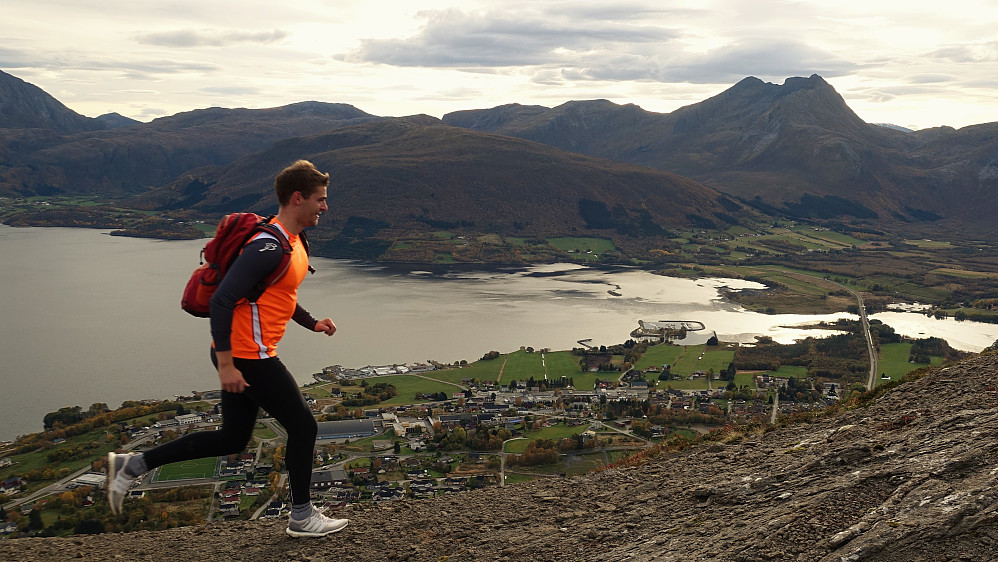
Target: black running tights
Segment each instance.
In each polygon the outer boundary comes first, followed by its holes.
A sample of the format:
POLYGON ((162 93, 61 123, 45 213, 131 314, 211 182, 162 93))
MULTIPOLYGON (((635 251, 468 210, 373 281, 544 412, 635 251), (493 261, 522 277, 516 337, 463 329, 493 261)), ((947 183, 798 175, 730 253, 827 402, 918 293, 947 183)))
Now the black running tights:
MULTIPOLYGON (((259 406, 267 411, 284 427, 288 434, 285 461, 290 480, 291 502, 296 505, 309 502, 312 466, 317 424, 291 374, 277 357, 259 360, 234 358, 234 362, 249 385, 242 394, 222 391, 222 425, 220 430, 194 432, 144 452, 144 459, 149 470, 170 463, 212 456, 225 456, 241 452, 251 438, 259 406)), ((217 364, 213 351, 211 360, 217 364)))

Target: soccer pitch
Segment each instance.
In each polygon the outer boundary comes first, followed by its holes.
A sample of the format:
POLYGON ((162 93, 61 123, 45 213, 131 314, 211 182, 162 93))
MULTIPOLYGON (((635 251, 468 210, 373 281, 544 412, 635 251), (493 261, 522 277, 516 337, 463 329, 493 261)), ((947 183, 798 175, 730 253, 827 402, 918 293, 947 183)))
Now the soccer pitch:
POLYGON ((210 478, 217 476, 218 457, 208 457, 204 458, 168 464, 160 467, 159 472, 156 478, 156 482, 210 478))

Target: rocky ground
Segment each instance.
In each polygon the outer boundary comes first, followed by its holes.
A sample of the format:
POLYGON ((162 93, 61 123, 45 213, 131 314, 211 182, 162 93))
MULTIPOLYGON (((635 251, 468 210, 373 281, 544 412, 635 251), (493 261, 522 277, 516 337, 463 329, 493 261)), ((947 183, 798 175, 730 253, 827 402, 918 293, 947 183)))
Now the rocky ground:
POLYGON ((719 441, 684 453, 663 453, 636 467, 606 470, 579 477, 493 488, 433 499, 356 506, 346 512, 352 523, 343 532, 321 539, 290 539, 283 533, 285 522, 261 521, 216 524, 156 532, 0 541, 1 560, 161 560, 234 559, 239 560, 464 561, 779 560, 829 561, 998 560, 998 354, 978 356, 893 389, 869 405, 808 422, 751 434, 730 433, 719 441))

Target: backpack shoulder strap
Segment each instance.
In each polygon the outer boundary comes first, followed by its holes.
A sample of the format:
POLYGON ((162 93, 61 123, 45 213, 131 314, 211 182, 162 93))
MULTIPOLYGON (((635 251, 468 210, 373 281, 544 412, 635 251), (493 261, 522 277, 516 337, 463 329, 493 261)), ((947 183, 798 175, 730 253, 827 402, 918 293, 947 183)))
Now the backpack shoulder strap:
MULTIPOLYGON (((253 232, 266 232, 270 234, 278 240, 282 247, 283 253, 281 262, 277 269, 265 279, 265 285, 270 286, 277 282, 287 271, 290 266, 290 256, 293 250, 289 239, 282 227, 271 222, 276 215, 271 215, 260 220, 253 232)), ((307 237, 303 230, 298 236, 307 255, 310 255, 309 245, 307 237)), ((314 274, 315 270, 309 263, 308 268, 309 273, 314 274)))
MULTIPOLYGON (((310 255, 310 251, 308 239, 304 230, 299 235, 300 240, 306 253, 306 255, 310 255)), ((314 274, 316 271, 309 263, 308 270, 310 274, 314 274)))

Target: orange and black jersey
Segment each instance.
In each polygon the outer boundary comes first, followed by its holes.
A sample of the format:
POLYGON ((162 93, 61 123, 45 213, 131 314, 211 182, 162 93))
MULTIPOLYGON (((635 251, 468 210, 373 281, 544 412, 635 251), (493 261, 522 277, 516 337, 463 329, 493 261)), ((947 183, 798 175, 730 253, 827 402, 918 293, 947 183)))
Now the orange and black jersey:
MULTIPOLYGON (((288 321, 292 320, 312 331, 317 322, 297 301, 297 291, 308 270, 308 256, 298 235, 287 236, 292 248, 291 259, 287 273, 252 302, 247 298, 257 291, 261 282, 280 265, 282 256, 281 244, 268 233, 260 233, 246 245, 226 274, 210 302, 210 324, 214 348, 218 351, 232 351, 234 357, 246 359, 263 359, 276 356, 277 344, 283 336, 288 321)), ((286 234, 286 229, 275 220, 275 224, 286 234)))

